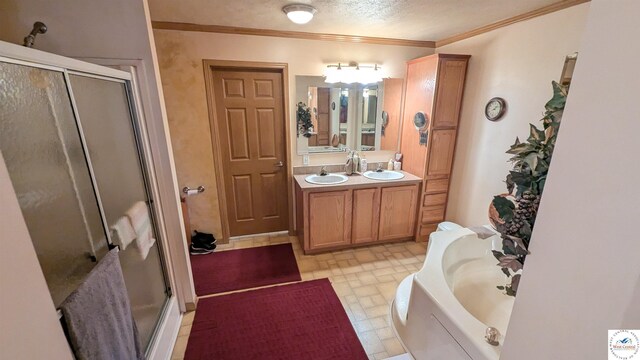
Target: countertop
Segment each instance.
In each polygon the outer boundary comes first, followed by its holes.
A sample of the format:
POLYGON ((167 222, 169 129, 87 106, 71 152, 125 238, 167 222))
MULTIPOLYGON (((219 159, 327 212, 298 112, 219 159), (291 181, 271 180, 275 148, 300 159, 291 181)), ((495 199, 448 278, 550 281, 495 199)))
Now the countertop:
MULTIPOLYGON (((402 179, 394 180, 375 180, 367 178, 359 174, 355 174, 348 176, 349 178, 345 183, 322 185, 309 183, 305 181, 305 177, 311 174, 294 175, 295 180, 302 191, 317 190, 339 190, 351 188, 378 187, 396 186, 420 183, 422 179, 414 175, 404 171, 398 171, 405 175, 402 179)), ((345 174, 344 172, 340 172, 337 174, 345 174)))

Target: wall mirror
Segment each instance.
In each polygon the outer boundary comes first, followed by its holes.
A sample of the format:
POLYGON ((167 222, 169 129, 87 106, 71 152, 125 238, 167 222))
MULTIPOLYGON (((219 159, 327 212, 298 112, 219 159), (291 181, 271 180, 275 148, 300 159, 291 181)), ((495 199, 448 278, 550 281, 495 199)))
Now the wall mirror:
POLYGON ((310 109, 313 130, 308 138, 299 134, 297 141, 297 154, 305 154, 343 152, 349 149, 364 151, 386 150, 393 151, 398 151, 402 87, 403 79, 385 79, 381 82, 367 85, 360 84, 326 83, 323 76, 296 76, 296 103, 301 102, 306 104, 310 109))

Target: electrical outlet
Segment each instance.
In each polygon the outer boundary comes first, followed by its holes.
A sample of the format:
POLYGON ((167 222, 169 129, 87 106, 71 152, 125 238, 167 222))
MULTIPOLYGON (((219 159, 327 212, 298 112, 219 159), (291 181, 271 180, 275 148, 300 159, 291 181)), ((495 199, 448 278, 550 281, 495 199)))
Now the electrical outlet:
POLYGON ((305 154, 304 156, 303 154, 303 165, 305 165, 305 166, 309 165, 309 155, 305 154))

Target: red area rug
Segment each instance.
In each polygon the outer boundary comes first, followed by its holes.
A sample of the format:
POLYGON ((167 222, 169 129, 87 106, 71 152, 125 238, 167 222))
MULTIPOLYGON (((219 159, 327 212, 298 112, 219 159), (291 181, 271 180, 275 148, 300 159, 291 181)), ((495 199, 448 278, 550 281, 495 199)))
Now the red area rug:
POLYGON ((366 360, 367 356, 341 304, 328 279, 311 281, 201 299, 199 300, 184 359, 249 360, 366 360))
POLYGON ((199 255, 191 256, 191 263, 196 292, 200 296, 281 283, 299 281, 301 278, 291 244, 287 243, 276 245, 217 252, 206 255, 199 255))

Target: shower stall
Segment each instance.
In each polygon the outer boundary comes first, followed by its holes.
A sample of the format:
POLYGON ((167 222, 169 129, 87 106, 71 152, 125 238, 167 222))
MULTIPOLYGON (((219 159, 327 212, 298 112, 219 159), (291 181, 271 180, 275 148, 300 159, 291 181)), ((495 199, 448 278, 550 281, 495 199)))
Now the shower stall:
POLYGON ((122 269, 134 317, 143 347, 150 345, 171 294, 157 221, 160 214, 155 212, 142 136, 142 131, 133 94, 131 73, 51 55, 40 51, 20 48, 9 55, 0 52, 0 148, 52 298, 56 307, 76 288, 88 273, 113 245, 113 227, 134 204, 142 202, 148 206, 155 242, 146 253, 132 244, 119 252, 122 269))

